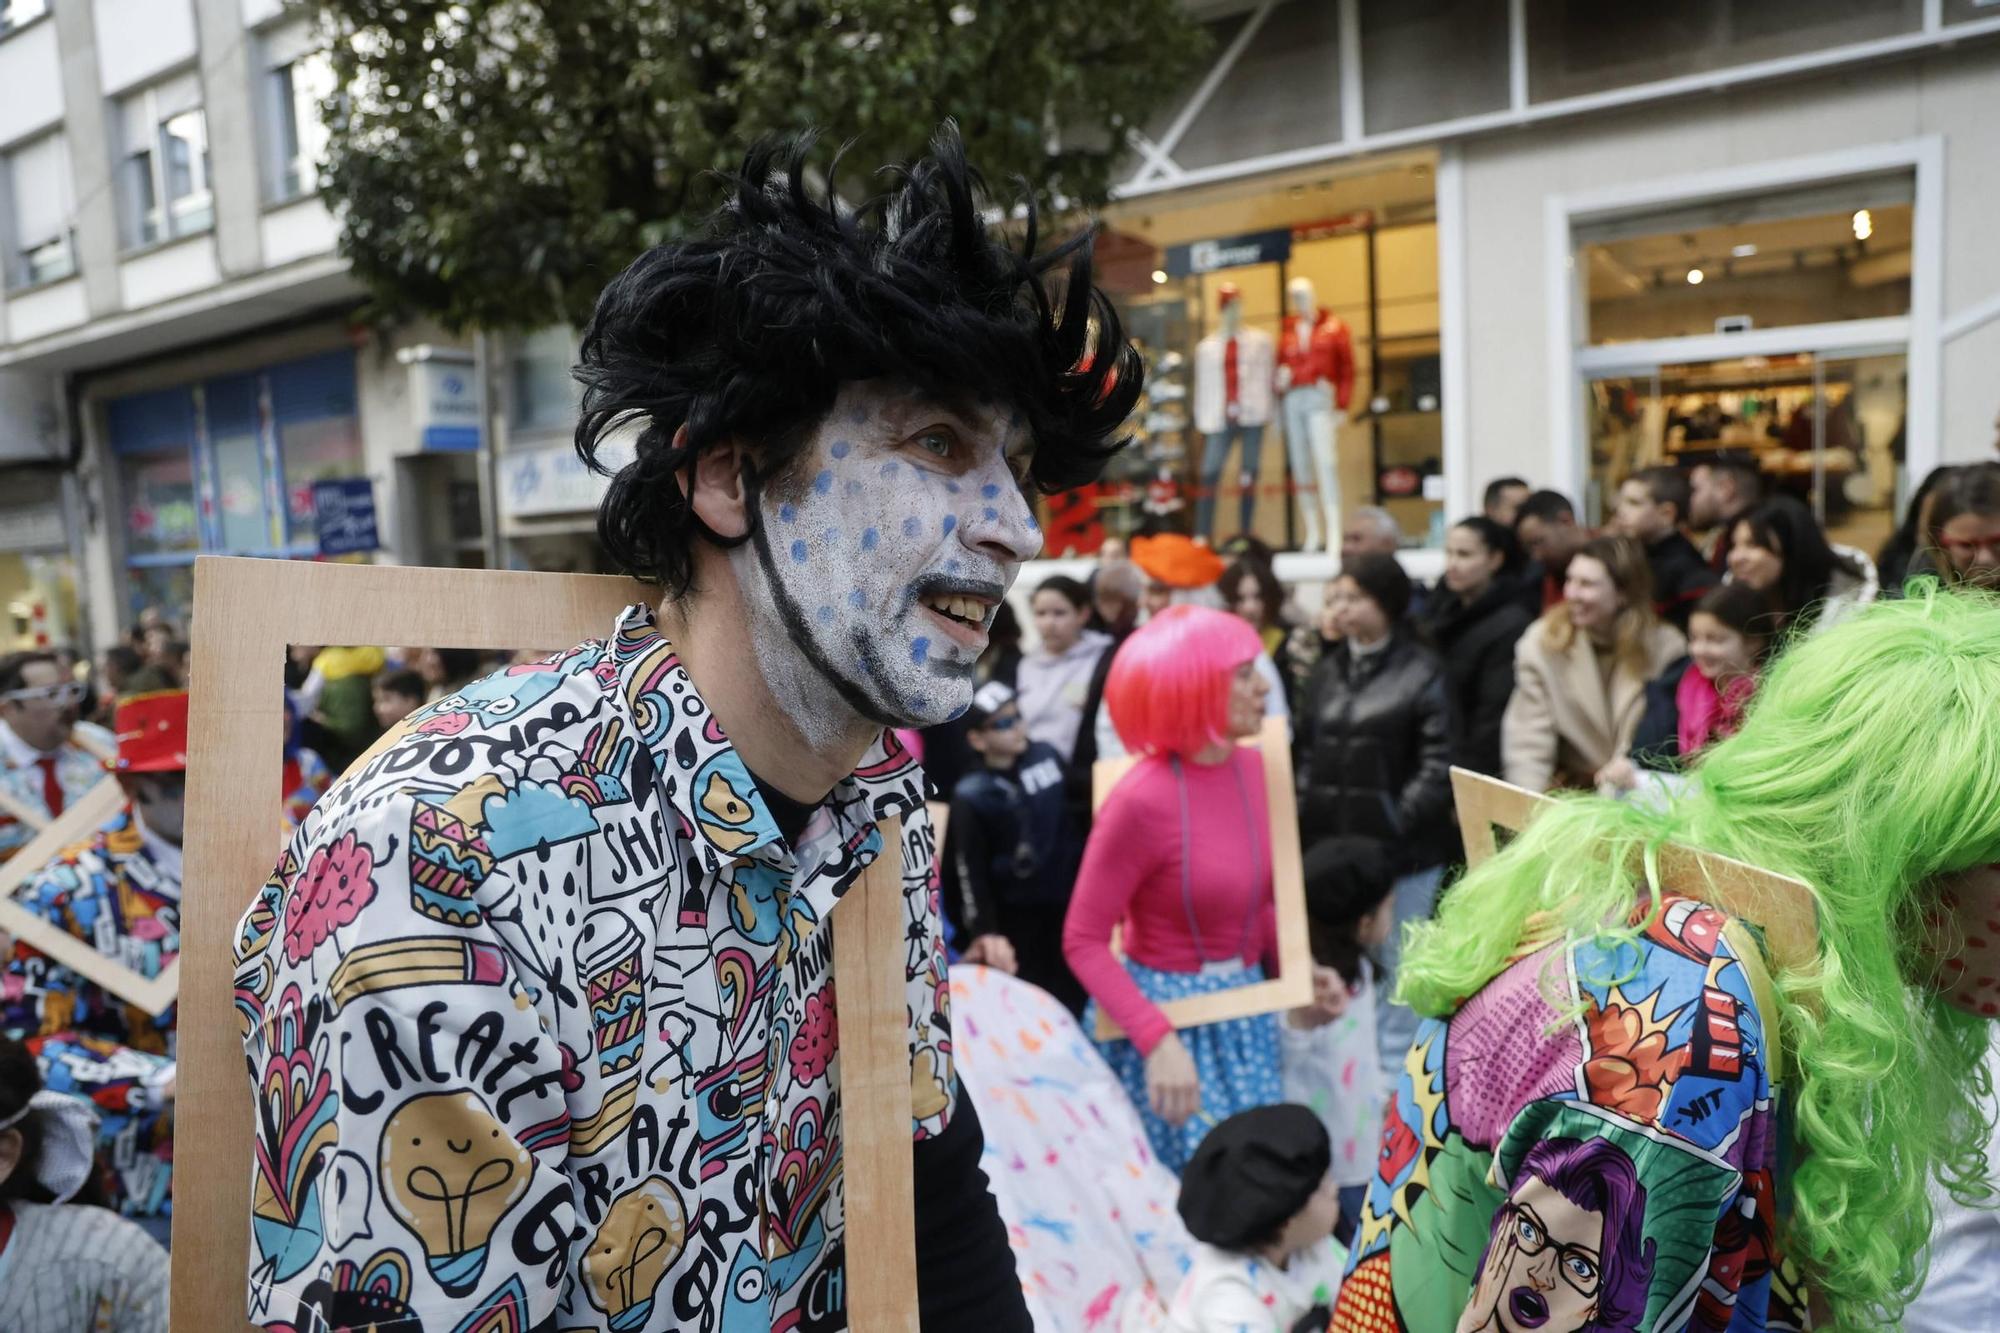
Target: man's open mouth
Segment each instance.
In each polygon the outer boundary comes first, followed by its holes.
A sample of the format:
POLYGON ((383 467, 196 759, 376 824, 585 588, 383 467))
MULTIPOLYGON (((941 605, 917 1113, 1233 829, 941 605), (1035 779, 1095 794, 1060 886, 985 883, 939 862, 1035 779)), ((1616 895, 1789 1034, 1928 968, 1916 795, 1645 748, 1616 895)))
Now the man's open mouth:
POLYGON ((948 577, 934 577, 920 580, 916 588, 917 599, 920 604, 956 626, 975 631, 985 631, 1005 591, 1000 585, 948 577))
POLYGON ((1509 1293, 1508 1300, 1509 1311, 1514 1323, 1520 1328, 1535 1329, 1547 1322, 1550 1313, 1546 1299, 1539 1293, 1527 1287, 1516 1287, 1509 1293))
POLYGON ((992 610, 992 604, 977 598, 961 595, 933 595, 921 597, 922 604, 948 619, 972 628, 985 628, 987 619, 992 610))

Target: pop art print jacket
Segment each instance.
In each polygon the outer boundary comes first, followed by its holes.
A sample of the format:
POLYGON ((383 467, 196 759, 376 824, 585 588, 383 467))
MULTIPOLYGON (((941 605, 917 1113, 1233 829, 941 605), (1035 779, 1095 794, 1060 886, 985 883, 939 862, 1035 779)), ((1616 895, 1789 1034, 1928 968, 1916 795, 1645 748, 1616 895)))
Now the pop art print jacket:
POLYGON ((901 815, 915 1137, 941 1133, 953 1106, 942 947, 930 892, 932 844, 916 762, 887 734, 788 847, 747 771, 644 606, 622 614, 612 638, 486 677, 412 715, 308 815, 238 930, 236 997, 258 1106, 249 1297, 252 1318, 272 1330, 372 1325, 385 1333, 467 1333, 552 1326, 567 1330, 837 1333, 845 1329, 842 1152, 829 911, 883 846, 877 821, 901 815))

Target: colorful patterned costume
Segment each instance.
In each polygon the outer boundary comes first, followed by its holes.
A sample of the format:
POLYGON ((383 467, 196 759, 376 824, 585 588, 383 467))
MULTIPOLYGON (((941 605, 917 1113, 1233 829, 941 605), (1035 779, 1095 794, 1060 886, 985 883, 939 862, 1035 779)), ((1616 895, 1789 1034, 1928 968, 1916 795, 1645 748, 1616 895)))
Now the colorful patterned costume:
POLYGON ((752 779, 644 606, 623 614, 612 637, 482 679, 408 717, 371 760, 339 781, 306 819, 238 930, 237 1000, 260 1107, 253 1180, 252 1318, 274 1329, 380 1323, 430 1331, 528 1329, 553 1316, 563 1330, 685 1329, 713 1333, 845 1327, 842 1144, 828 913, 883 847, 877 821, 900 814, 915 1134, 940 1132, 953 1110, 942 942, 930 890, 932 843, 918 767, 887 734, 788 846, 752 779))
MULTIPOLYGON (((105 765, 99 757, 73 743, 65 743, 56 753, 55 771, 67 804, 80 799, 105 778, 105 765)), ((0 765, 0 785, 11 798, 47 814, 44 775, 40 768, 13 762, 19 740, 9 736, 10 743, 0 748, 9 761, 0 765)), ((0 862, 10 858, 31 840, 38 831, 10 815, 0 811, 0 862)))
MULTIPOLYGON (((173 1072, 176 1009, 155 1017, 120 1000, 24 944, 17 944, 0 983, 0 1030, 48 1040, 35 1043, 48 1086, 93 1099, 101 1111, 100 1150, 111 1166, 113 1200, 130 1215, 170 1212, 171 1114, 156 1090, 173 1072)), ((14 901, 132 970, 153 977, 178 955, 181 879, 180 850, 144 832, 128 804, 85 841, 62 851, 17 895, 14 901)))
POLYGON ((1728 916, 1692 900, 1672 898, 1633 950, 1549 944, 1527 953, 1448 1018, 1421 1024, 1383 1129, 1376 1178, 1370 1183, 1333 1326, 1344 1333, 1449 1333, 1453 1329, 1775 1330, 1804 1328, 1803 1303, 1774 1252, 1774 1182, 1780 1141, 1775 1086, 1781 1065, 1762 1016, 1775 1011, 1765 966, 1749 931, 1728 916))

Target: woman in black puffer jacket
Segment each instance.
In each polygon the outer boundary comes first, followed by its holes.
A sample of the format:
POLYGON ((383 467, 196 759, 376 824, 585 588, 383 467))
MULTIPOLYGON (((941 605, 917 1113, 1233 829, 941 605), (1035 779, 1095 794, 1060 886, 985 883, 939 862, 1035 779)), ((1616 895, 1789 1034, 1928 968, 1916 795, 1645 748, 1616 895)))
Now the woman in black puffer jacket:
MULTIPOLYGON (((1345 562, 1327 597, 1342 637, 1312 670, 1294 726, 1302 834, 1306 846, 1334 836, 1374 838, 1386 843, 1396 857, 1395 929, 1382 951, 1387 970, 1394 972, 1402 923, 1428 916, 1452 845, 1450 784, 1451 740, 1444 670, 1436 656, 1418 642, 1403 618, 1410 600, 1410 582, 1393 556, 1369 555, 1345 562)), ((1378 1007, 1378 1044, 1385 1068, 1398 1069, 1417 1025, 1409 1009, 1382 1002, 1378 1007)))
POLYGON ((1457 523, 1447 535, 1445 576, 1429 601, 1430 613, 1424 629, 1443 663, 1453 726, 1452 762, 1496 778, 1502 774, 1501 721, 1514 688, 1514 645, 1534 619, 1520 603, 1518 581, 1525 559, 1513 531, 1480 515, 1457 523))

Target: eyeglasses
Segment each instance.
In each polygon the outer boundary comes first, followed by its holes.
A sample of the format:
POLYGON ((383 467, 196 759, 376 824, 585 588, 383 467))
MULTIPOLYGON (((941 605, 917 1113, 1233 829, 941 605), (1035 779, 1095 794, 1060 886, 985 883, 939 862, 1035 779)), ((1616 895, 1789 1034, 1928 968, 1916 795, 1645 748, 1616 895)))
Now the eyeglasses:
POLYGON ((1524 1255, 1533 1256, 1554 1245, 1558 1255, 1558 1269, 1565 1283, 1580 1295, 1590 1297, 1597 1292, 1601 1278, 1598 1254, 1588 1247, 1554 1242, 1548 1235, 1546 1226, 1529 1206, 1519 1203, 1508 1203, 1510 1237, 1515 1248, 1524 1255))
POLYGON ((0 694, 0 701, 25 703, 30 702, 50 702, 64 707, 82 702, 87 693, 87 687, 79 682, 68 682, 39 687, 22 688, 0 694))
POLYGON ((1021 724, 1022 719, 1018 714, 990 717, 984 724, 985 729, 996 731, 1011 731, 1021 724))

